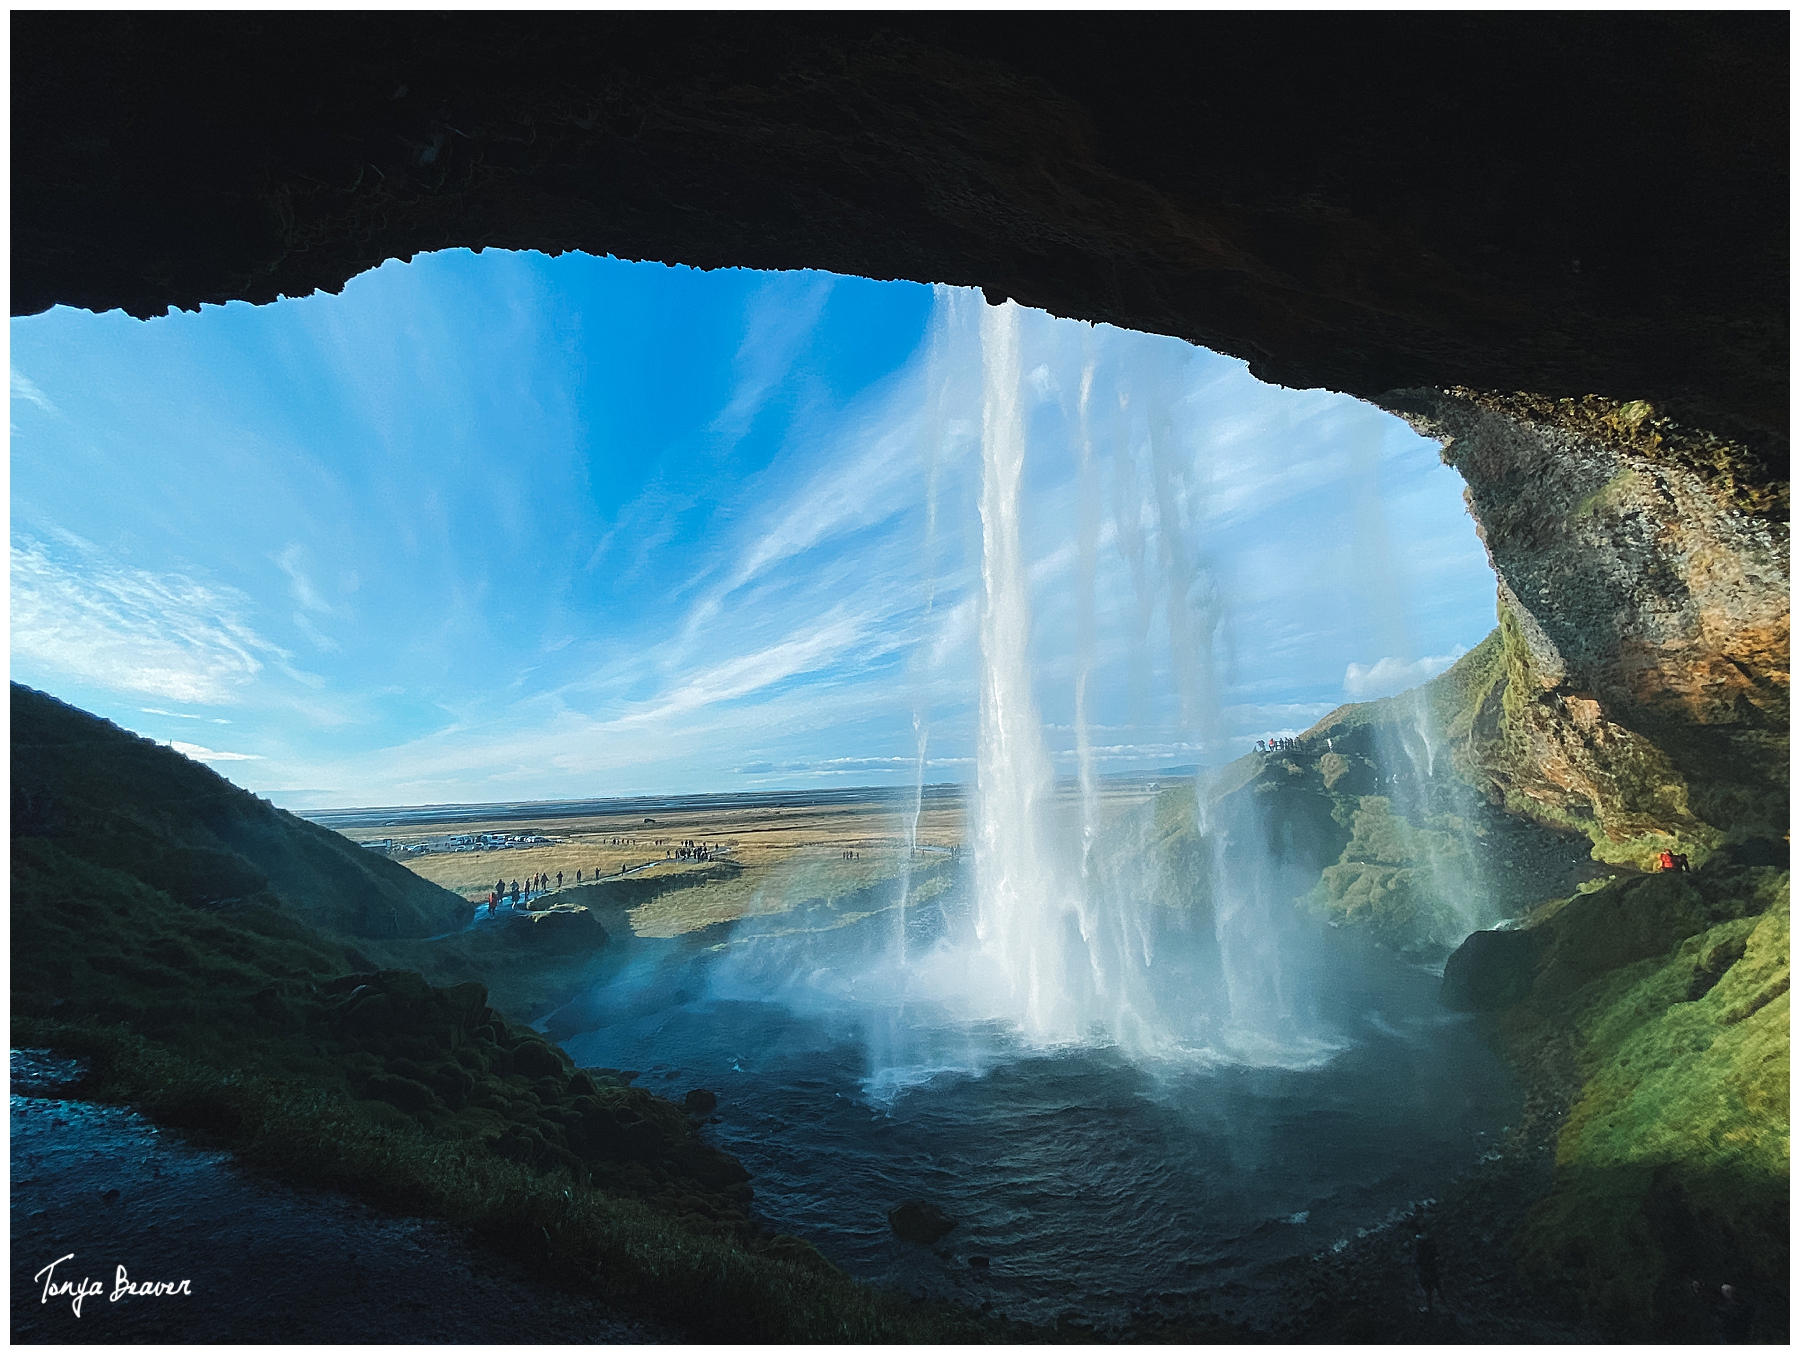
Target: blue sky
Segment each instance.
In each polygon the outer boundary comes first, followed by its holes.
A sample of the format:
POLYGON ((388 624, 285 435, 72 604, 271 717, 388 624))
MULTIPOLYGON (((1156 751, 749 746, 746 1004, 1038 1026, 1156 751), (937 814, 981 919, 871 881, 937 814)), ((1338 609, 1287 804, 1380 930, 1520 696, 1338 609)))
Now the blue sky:
MULTIPOLYGON (((61 309, 11 322, 12 677, 178 747, 287 807, 460 802, 911 781, 923 730, 933 780, 967 779, 975 734, 981 476, 979 294, 813 274, 713 273, 581 256, 450 252, 373 270, 333 295, 139 321, 61 309)), ((1452 470, 1400 421, 1344 396, 1262 386, 1239 363, 1178 342, 1023 313, 1019 332, 1029 440, 1021 514, 1033 589, 1036 694, 1058 769, 1071 772, 1082 542, 1089 539, 1095 603, 1090 719, 1100 772, 1225 760, 1265 733, 1296 732, 1338 704, 1412 686, 1492 628, 1494 583, 1452 470)))

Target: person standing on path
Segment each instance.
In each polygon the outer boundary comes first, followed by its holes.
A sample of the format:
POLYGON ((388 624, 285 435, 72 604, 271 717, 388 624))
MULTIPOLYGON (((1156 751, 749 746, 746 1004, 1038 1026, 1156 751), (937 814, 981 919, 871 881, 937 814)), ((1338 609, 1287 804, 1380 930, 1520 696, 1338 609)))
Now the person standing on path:
POLYGON ((1414 1241, 1414 1257, 1420 1284, 1425 1293, 1427 1303, 1423 1311, 1429 1313, 1434 1311, 1433 1304, 1434 1295, 1441 1298, 1438 1265, 1438 1254, 1434 1240, 1426 1233, 1421 1232, 1416 1235, 1414 1241))

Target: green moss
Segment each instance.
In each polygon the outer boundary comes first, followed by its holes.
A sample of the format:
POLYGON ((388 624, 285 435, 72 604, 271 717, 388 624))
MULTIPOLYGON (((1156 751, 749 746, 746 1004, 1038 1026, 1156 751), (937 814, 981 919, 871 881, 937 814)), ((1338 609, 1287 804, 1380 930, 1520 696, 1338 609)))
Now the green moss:
POLYGON ((1533 672, 1529 650, 1517 617, 1503 604, 1498 607, 1499 673, 1456 756, 1459 771, 1473 783, 1492 786, 1510 813, 1588 837, 1595 860, 1647 869, 1662 850, 1679 852, 1701 863, 1728 840, 1728 835, 1699 818, 1692 810, 1689 785, 1663 751, 1639 734, 1615 730, 1601 754, 1586 755, 1601 804, 1564 793, 1542 777, 1540 763, 1545 735, 1535 730, 1537 694, 1542 688, 1533 672))
POLYGON ((1476 646, 1425 687, 1439 726, 1452 744, 1467 739, 1483 706, 1496 686, 1506 679, 1505 651, 1500 629, 1496 627, 1476 646))
POLYGON ((709 1233, 711 1203, 692 1192, 681 1216, 483 1150, 467 1141, 431 1132, 400 1111, 319 1088, 201 1065, 125 1031, 16 1018, 14 1043, 50 1047, 91 1060, 100 1095, 139 1105, 158 1119, 232 1146, 251 1165, 280 1179, 347 1190, 393 1208, 446 1219, 562 1281, 634 1311, 660 1316, 700 1341, 975 1343, 1044 1338, 1034 1329, 986 1319, 944 1303, 917 1303, 856 1284, 798 1238, 760 1237, 747 1244, 709 1233))
POLYGON ((1469 920, 1453 901, 1453 893, 1466 896, 1475 870, 1459 832, 1442 830, 1462 826, 1447 815, 1440 829, 1416 827, 1394 813, 1389 798, 1381 796, 1363 796, 1350 814, 1351 836, 1337 863, 1326 868, 1308 902, 1332 919, 1365 927, 1382 944, 1396 949, 1454 944, 1470 931, 1469 920))
POLYGON ((1614 504, 1635 481, 1635 474, 1628 466, 1616 474, 1604 484, 1581 499, 1571 511, 1571 517, 1579 518, 1597 514, 1614 504))
POLYGON ((1668 1339, 1703 1339, 1686 1286, 1697 1279, 1711 1292, 1727 1281, 1785 1321, 1789 1158, 1789 911, 1787 871, 1722 868, 1685 875, 1622 880, 1568 902, 1541 920, 1549 936, 1533 997, 1512 1019, 1514 1051, 1528 1067, 1533 1044, 1572 1035, 1581 1082, 1557 1141, 1555 1184, 1513 1243, 1522 1265, 1622 1331, 1668 1339))

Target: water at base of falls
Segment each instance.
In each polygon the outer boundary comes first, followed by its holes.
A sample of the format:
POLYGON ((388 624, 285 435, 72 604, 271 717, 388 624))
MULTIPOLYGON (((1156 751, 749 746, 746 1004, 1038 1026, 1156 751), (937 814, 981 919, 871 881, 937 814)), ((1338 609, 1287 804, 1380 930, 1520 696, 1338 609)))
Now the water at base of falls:
MULTIPOLYGON (((1471 1022, 1436 1008, 1436 976, 1325 928, 1308 942, 1313 964, 1333 977, 1316 1017, 1339 1037, 1335 1056, 1308 1066, 1257 1066, 1225 1060, 1140 1058, 1108 1043, 1036 1049, 1004 1014, 980 1021, 941 994, 896 991, 877 976, 893 922, 880 913, 848 925, 801 929, 790 914, 683 942, 626 941, 584 1032, 563 1038, 578 1065, 642 1069, 637 1085, 677 1098, 694 1086, 718 1093, 721 1122, 705 1131, 749 1168, 765 1226, 804 1237, 855 1277, 1046 1323, 1073 1307, 1100 1324, 1123 1324, 1164 1296, 1214 1293, 1235 1284, 1254 1294, 1287 1259, 1319 1253, 1394 1219, 1476 1159, 1517 1111, 1517 1092, 1471 1022), (959 1223, 934 1249, 895 1238, 885 1211, 913 1197, 933 1201, 959 1223)), ((915 953, 929 953, 944 940, 939 908, 913 909, 915 953)))
MULTIPOLYGON (((914 860, 930 718, 914 704, 918 782, 894 893, 841 908, 829 899, 661 943, 621 938, 607 953, 615 972, 585 999, 579 1024, 549 1026, 580 1065, 643 1069, 640 1085, 676 1096, 697 1085, 720 1096, 716 1140, 749 1167, 766 1224, 807 1239, 855 1276, 1044 1322, 1072 1308, 1115 1326, 1170 1296, 1266 1283, 1272 1268, 1386 1224, 1474 1159, 1518 1104, 1510 1079, 1468 1021, 1436 1007, 1437 976, 1308 917, 1294 902, 1319 881, 1319 869, 1272 847, 1253 795, 1213 802, 1188 781, 1170 784, 1157 804, 1102 812, 1092 758, 1096 512, 1082 508, 1074 686, 1079 776, 1059 783, 1040 713, 1025 510, 1029 436, 1017 306, 981 307, 975 324, 967 302, 948 305, 932 350, 947 382, 979 369, 979 397, 959 385, 962 418, 935 392, 932 445, 950 423, 980 428, 977 769, 965 854, 921 889, 914 860), (937 1247, 919 1248, 892 1235, 885 1211, 922 1196, 960 1221, 937 1247)), ((1151 366, 1134 398, 1148 487, 1134 478, 1130 448, 1114 448, 1115 524, 1145 628, 1159 606, 1169 628, 1165 669, 1188 727, 1215 741, 1220 722, 1210 648, 1222 605, 1199 570, 1197 493, 1171 446, 1172 378, 1151 366)), ((1074 388, 1084 492, 1092 500, 1093 349, 1074 388)))

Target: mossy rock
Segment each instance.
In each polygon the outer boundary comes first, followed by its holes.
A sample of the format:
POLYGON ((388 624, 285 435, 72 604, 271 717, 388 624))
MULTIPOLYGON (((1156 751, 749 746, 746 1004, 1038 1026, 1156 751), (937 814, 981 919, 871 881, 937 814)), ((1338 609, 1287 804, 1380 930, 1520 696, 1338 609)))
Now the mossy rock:
POLYGON ((1537 962, 1549 938, 1535 929, 1504 931, 1477 931, 1466 938, 1446 963, 1439 991, 1439 1004, 1450 1010, 1468 1012, 1493 1012, 1509 1007, 1529 997, 1535 980, 1537 962))
POLYGON ((542 1040, 528 1037, 518 1040, 509 1051, 511 1069, 530 1078, 536 1079, 566 1073, 567 1069, 566 1057, 542 1040))
POLYGON ((888 1221, 893 1232, 902 1239, 919 1245, 930 1246, 958 1226, 957 1221, 930 1201, 910 1200, 893 1207, 887 1213, 888 1221))
POLYGON ((757 1243, 756 1250, 761 1254, 822 1275, 841 1275, 842 1271, 825 1257, 814 1245, 800 1238, 785 1234, 779 1234, 757 1243))
MULTIPOLYGON (((1522 1032, 1568 1030, 1579 1053, 1581 1085, 1557 1141, 1555 1182, 1513 1243, 1525 1269, 1622 1332, 1659 1340, 1713 1339, 1710 1329, 1696 1325, 1689 1281, 1733 1284, 1764 1320, 1785 1323, 1789 1168, 1789 904, 1786 872, 1711 864, 1699 872, 1622 881, 1565 903, 1540 930, 1549 934, 1522 1032)), ((1785 1340, 1784 1326, 1750 1338, 1785 1340)))
POLYGON ((363 1084, 362 1091, 365 1098, 384 1101, 407 1113, 415 1115, 438 1108, 441 1104, 433 1091, 423 1084, 410 1078, 390 1073, 378 1073, 369 1077, 363 1084))

